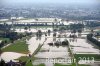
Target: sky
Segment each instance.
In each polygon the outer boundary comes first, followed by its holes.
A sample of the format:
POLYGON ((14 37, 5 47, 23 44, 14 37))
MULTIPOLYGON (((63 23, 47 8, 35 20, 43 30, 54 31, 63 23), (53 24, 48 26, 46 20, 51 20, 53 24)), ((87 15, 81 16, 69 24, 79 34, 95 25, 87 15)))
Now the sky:
POLYGON ((8 2, 13 3, 26 3, 24 2, 28 3, 29 1, 29 3, 33 2, 34 3, 73 3, 71 2, 76 3, 87 3, 91 2, 89 3, 93 2, 91 3, 96 2, 100 0, 0 0, 1 1, 4 3, 6 2, 10 3, 8 2))
POLYGON ((37 4, 46 3, 54 3, 59 4, 59 3, 72 4, 95 4, 99 2, 100 2, 100 0, 0 0, 0 4, 17 4, 15 3, 19 4, 23 4, 28 3, 28 4, 33 3, 39 3, 37 4))

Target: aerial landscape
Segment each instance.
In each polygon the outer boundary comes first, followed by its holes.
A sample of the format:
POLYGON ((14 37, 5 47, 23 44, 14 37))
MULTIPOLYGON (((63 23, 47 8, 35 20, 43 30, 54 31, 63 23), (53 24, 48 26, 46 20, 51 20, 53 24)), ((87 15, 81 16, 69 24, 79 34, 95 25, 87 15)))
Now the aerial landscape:
POLYGON ((100 66, 100 1, 98 0, 8 0, 0 0, 0 66, 100 66))

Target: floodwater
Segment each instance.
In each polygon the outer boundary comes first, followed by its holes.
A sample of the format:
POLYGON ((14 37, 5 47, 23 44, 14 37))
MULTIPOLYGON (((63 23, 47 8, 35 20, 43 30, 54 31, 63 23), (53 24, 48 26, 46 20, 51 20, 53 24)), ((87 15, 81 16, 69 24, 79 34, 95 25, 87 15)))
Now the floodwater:
POLYGON ((16 59, 22 56, 27 56, 24 54, 13 52, 5 52, 1 54, 1 58, 4 60, 6 61, 4 62, 9 62, 10 60, 15 61, 14 59, 16 59))
MULTIPOLYGON (((53 59, 59 59, 64 58, 62 59, 70 58, 69 51, 68 53, 68 48, 67 46, 63 47, 64 46, 59 46, 59 47, 54 45, 52 46, 51 46, 47 43, 54 43, 54 42, 58 40, 59 41, 64 41, 66 39, 69 41, 71 48, 72 52, 75 54, 90 54, 88 53, 93 54, 100 54, 100 50, 93 47, 95 46, 92 45, 85 39, 86 37, 86 35, 84 34, 81 36, 85 38, 83 39, 84 38, 77 38, 77 42, 76 40, 73 42, 74 41, 70 42, 70 38, 66 37, 68 38, 57 38, 55 39, 57 40, 53 41, 53 34, 52 32, 50 36, 47 36, 47 40, 45 42, 45 36, 43 35, 41 39, 42 40, 36 40, 36 37, 32 37, 31 39, 27 40, 28 48, 30 52, 30 54, 33 54, 36 49, 38 48, 39 44, 43 44, 42 48, 41 49, 41 50, 34 56, 38 58, 34 61, 33 62, 34 65, 37 65, 43 63, 47 66, 53 66, 55 62, 53 59), (43 43, 44 41, 44 45, 43 43)), ((16 59, 22 56, 26 56, 27 55, 23 54, 12 52, 4 52, 3 54, 2 52, 1 58, 5 60, 7 62, 11 60, 16 61, 13 59, 16 59), (12 54, 12 58, 11 56, 12 54)), ((19 30, 19 32, 23 31, 22 32, 26 31, 23 29, 20 31, 18 28, 17 33, 19 30)), ((65 64, 71 64, 71 62, 65 62, 65 64)), ((66 33, 68 37, 70 34, 70 33, 66 33)), ((33 32, 37 32, 33 29, 32 30, 33 32)), ((86 64, 81 61, 79 62, 84 64, 86 64)), ((57 35, 59 34, 58 32, 57 35)))
POLYGON ((94 46, 90 44, 87 40, 88 39, 85 39, 77 38, 77 41, 71 42, 70 43, 71 47, 72 45, 72 49, 73 53, 78 54, 76 53, 81 54, 90 54, 88 53, 93 54, 100 54, 100 50, 95 48, 94 47, 94 46))
MULTIPOLYGON (((50 46, 47 44, 52 42, 53 44, 53 38, 52 37, 48 37, 47 40, 42 47, 40 51, 41 52, 37 52, 39 53, 34 56, 38 58, 39 59, 37 59, 32 63, 35 65, 43 63, 47 66, 53 66, 55 62, 54 58, 55 59, 61 59, 61 58, 65 59, 70 57, 69 54, 67 45, 66 47, 58 46, 60 47, 54 46, 50 46)), ((65 38, 61 38, 62 42, 65 38)), ((65 64, 67 63, 69 62, 65 62, 65 64)), ((58 39, 59 38, 55 39, 58 40, 58 39)), ((63 61, 62 63, 64 63, 63 61)), ((59 63, 59 62, 58 61, 58 63, 59 63)), ((70 63, 71 63, 71 62, 70 61, 70 63)))
POLYGON ((38 48, 39 44, 43 44, 44 40, 45 42, 45 37, 44 36, 40 39, 42 40, 36 40, 36 37, 32 37, 28 42, 27 40, 28 45, 29 43, 28 48, 30 52, 30 54, 33 54, 36 49, 38 48))

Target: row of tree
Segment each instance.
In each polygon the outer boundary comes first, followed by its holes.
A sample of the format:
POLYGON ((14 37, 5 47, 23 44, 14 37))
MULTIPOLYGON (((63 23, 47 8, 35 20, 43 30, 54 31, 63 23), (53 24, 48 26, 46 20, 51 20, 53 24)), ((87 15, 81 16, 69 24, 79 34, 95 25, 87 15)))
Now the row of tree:
POLYGON ((91 37, 93 37, 93 34, 88 34, 87 37, 87 39, 99 47, 100 47, 100 42, 97 40, 91 37))
POLYGON ((18 39, 22 39, 20 38, 31 35, 33 33, 28 33, 24 34, 20 33, 20 34, 16 32, 10 32, 2 34, 2 36, 0 37, 4 38, 8 38, 9 40, 9 42, 7 40, 3 40, 0 44, 0 48, 1 48, 9 43, 12 43, 16 40, 18 39))
POLYGON ((63 40, 65 41, 57 41, 53 44, 54 43, 48 43, 49 46, 68 46, 69 44, 68 40, 63 40))
POLYGON ((15 62, 11 61, 6 63, 4 60, 1 60, 0 62, 0 66, 26 66, 26 62, 18 61, 20 62, 15 62))

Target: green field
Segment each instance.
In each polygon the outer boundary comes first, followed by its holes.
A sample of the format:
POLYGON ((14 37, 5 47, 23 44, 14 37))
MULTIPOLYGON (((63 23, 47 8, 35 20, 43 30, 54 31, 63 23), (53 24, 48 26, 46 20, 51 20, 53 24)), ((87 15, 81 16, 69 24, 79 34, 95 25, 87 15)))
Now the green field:
POLYGON ((56 63, 56 64, 53 65, 55 66, 66 66, 68 65, 60 64, 56 63))
MULTIPOLYGON (((56 66, 77 66, 75 65, 77 64, 73 63, 69 65, 66 65, 57 63, 53 65, 56 66)), ((78 66, 90 66, 90 65, 78 64, 78 66)))
POLYGON ((17 59, 14 60, 20 60, 24 62, 26 62, 26 66, 46 66, 44 64, 34 65, 32 63, 35 59, 35 57, 33 58, 34 57, 30 58, 27 56, 23 56, 17 59), (31 60, 31 61, 30 62, 30 60, 31 60))
POLYGON ((10 45, 9 46, 2 49, 3 52, 12 52, 25 53, 25 54, 29 53, 28 48, 28 46, 25 41, 18 40, 20 41, 17 41, 14 43, 10 45))
POLYGON ((8 38, 0 38, 0 40, 5 41, 7 41, 8 44, 10 41, 10 39, 8 38))

